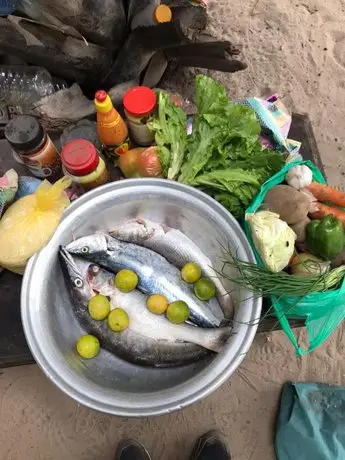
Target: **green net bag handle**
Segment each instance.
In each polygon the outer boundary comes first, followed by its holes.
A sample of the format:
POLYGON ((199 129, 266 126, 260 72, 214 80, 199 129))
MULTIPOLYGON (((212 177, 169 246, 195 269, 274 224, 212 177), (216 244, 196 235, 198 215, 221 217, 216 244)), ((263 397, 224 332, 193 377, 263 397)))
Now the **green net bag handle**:
MULTIPOLYGON (((345 317, 345 277, 342 284, 339 289, 323 293, 313 293, 302 298, 282 297, 271 296, 272 303, 279 321, 284 331, 296 350, 297 354, 302 355, 310 352, 324 342, 345 317), (295 336, 291 328, 287 317, 287 313, 291 316, 305 319, 305 323, 307 328, 309 339, 309 345, 307 349, 299 347, 295 336)), ((311 170, 313 174, 313 180, 323 184, 327 184, 320 170, 311 161, 295 161, 288 164, 280 171, 263 184, 260 191, 246 211, 246 215, 255 213, 260 207, 268 191, 275 186, 285 181, 286 173, 293 167, 300 165, 307 165, 311 170)), ((263 262, 259 254, 256 250, 251 235, 249 224, 245 220, 244 225, 245 232, 253 249, 258 264, 264 266, 263 262)))

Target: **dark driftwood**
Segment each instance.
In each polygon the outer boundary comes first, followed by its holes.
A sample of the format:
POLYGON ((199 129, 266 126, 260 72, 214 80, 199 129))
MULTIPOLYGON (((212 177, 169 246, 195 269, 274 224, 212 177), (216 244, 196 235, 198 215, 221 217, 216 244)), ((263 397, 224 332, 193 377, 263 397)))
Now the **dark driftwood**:
MULTIPOLYGON (((64 29, 73 35, 77 32, 91 42, 114 49, 119 49, 121 46, 127 31, 126 19, 124 5, 122 0, 32 0, 29 2, 23 2, 19 7, 19 11, 24 13, 29 17, 42 23, 56 25, 60 29, 64 29)), ((138 0, 139 5, 143 0, 138 0)))
POLYGON ((125 81, 135 78, 143 72, 156 52, 164 49, 182 44, 187 42, 187 38, 182 32, 180 25, 178 21, 174 22, 162 24, 155 26, 135 29, 129 36, 126 42, 118 55, 103 84, 106 88, 113 87, 125 81))
POLYGON ((101 78, 110 67, 112 60, 111 52, 106 49, 61 32, 55 26, 48 26, 25 19, 13 17, 6 19, 0 17, 0 49, 5 53, 12 54, 23 59, 28 63, 44 67, 54 75, 71 81, 75 81, 87 87, 91 87, 95 82, 99 82, 101 78))

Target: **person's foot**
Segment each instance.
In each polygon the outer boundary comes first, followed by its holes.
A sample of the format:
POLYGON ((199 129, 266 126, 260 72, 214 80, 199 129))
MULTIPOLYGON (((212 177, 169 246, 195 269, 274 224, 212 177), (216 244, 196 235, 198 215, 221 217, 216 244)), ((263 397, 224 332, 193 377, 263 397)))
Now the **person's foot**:
POLYGON ((120 442, 117 449, 115 460, 151 460, 151 457, 143 445, 139 442, 135 440, 125 440, 120 442))
POLYGON ((195 446, 191 456, 189 460, 231 460, 231 456, 227 449, 224 437, 221 433, 216 430, 213 430, 200 437, 195 446))

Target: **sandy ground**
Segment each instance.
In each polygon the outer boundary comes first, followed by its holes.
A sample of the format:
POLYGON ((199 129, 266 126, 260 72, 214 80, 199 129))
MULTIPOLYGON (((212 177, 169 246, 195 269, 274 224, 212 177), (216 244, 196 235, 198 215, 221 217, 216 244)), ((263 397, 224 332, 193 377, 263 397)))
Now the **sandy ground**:
MULTIPOLYGON (((258 336, 237 374, 214 394, 184 411, 159 418, 131 420, 99 414, 80 406, 63 394, 34 366, 9 369, 0 371, 0 460, 70 460, 112 460, 116 443, 124 436, 135 436, 142 440, 152 452, 154 460, 183 460, 187 458, 195 438, 207 430, 216 427, 222 430, 228 437, 234 460, 274 460, 273 443, 274 423, 282 384, 286 381, 316 381, 345 384, 345 376, 343 327, 339 329, 313 356, 297 359, 282 332, 258 336)), ((345 2, 341 0, 326 3, 319 0, 230 0, 210 1, 210 30, 214 35, 244 44, 244 56, 250 67, 246 71, 235 75, 215 74, 227 87, 232 97, 267 94, 278 92, 290 108, 296 111, 309 113, 311 118, 329 182, 341 186, 345 168, 344 152, 345 62, 345 2)))

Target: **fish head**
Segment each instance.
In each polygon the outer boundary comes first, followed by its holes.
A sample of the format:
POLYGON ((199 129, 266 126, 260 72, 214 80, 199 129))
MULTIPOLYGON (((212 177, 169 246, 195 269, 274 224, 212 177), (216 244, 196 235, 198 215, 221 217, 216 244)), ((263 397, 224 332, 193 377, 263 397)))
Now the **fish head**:
POLYGON ((59 255, 60 265, 71 296, 73 300, 83 304, 87 303, 94 293, 87 279, 89 263, 81 259, 78 259, 71 254, 64 248, 60 246, 59 255))
POLYGON ((69 253, 92 261, 96 261, 105 254, 108 248, 107 239, 106 235, 101 233, 95 233, 95 234, 82 237, 73 241, 63 248, 69 253))
POLYGON ((147 240, 160 233, 163 233, 164 231, 163 227, 159 224, 148 220, 143 218, 138 218, 129 221, 126 223, 113 229, 110 233, 111 236, 119 240, 134 243, 140 243, 147 240))
POLYGON ((102 295, 109 296, 113 295, 116 289, 114 283, 114 275, 106 270, 95 264, 90 264, 88 268, 87 278, 90 286, 91 286, 92 290, 97 292, 102 295))

